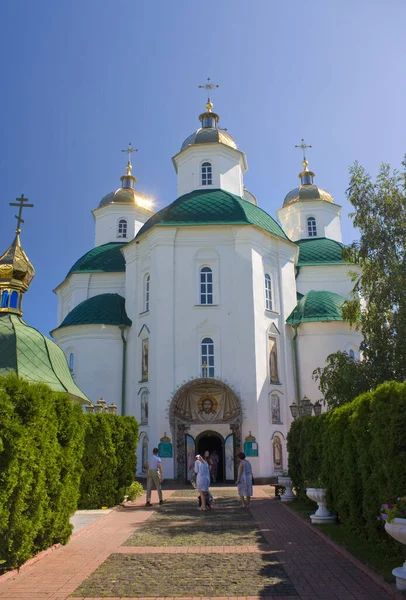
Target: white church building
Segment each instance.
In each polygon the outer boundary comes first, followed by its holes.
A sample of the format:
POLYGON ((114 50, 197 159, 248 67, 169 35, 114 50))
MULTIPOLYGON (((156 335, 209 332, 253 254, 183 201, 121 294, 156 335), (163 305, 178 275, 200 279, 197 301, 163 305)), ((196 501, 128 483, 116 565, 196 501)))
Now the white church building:
POLYGON ((95 246, 73 265, 63 282, 55 290, 58 297, 58 326, 51 334, 64 352, 77 384, 95 404, 100 397, 118 406, 118 413, 135 416, 141 426, 137 473, 142 476, 147 455, 159 444, 166 478, 187 480, 196 452, 217 451, 220 459, 218 481, 234 481, 237 467, 236 453, 243 449, 249 458, 256 478, 266 479, 287 468, 286 438, 295 410, 308 408, 322 398, 316 382, 312 380, 313 369, 324 365, 327 355, 342 349, 358 359, 361 336, 342 319, 341 306, 350 295, 352 284, 342 255, 341 208, 328 192, 316 186, 305 158, 299 186, 288 193, 277 212, 279 223, 258 206, 257 198, 243 186, 248 159, 228 133, 218 127, 218 118, 209 99, 198 130, 185 139, 178 153, 172 158, 178 182, 178 199, 155 214, 149 200, 136 189, 130 158, 120 188, 106 195, 94 210, 95 246))

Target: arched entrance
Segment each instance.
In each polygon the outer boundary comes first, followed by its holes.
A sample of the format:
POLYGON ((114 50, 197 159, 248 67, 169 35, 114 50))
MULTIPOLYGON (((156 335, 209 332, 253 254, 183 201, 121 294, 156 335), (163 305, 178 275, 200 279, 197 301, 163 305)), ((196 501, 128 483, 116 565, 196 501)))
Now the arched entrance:
MULTIPOLYGON (((219 458, 216 462, 217 466, 217 470, 213 465, 213 475, 215 475, 215 482, 222 483, 225 481, 224 459, 225 458, 224 449, 224 439, 218 432, 208 430, 203 432, 196 437, 195 441, 197 453, 201 454, 203 456, 206 451, 209 451, 211 457, 214 453, 219 458)), ((217 460, 214 456, 213 461, 217 460)))
POLYGON ((197 378, 186 383, 176 392, 171 403, 169 413, 171 427, 175 444, 175 471, 177 479, 183 481, 190 479, 193 455, 214 448, 219 454, 219 464, 221 460, 221 480, 235 481, 237 464, 236 453, 242 448, 241 429, 242 412, 240 399, 234 391, 225 383, 218 379, 210 378, 197 378))

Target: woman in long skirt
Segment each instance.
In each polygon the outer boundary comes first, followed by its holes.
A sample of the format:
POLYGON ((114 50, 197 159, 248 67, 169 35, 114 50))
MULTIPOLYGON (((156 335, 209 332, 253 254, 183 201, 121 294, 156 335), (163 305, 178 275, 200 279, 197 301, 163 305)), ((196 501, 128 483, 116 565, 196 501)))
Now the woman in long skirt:
POLYGON ((201 500, 201 506, 200 510, 206 511, 206 496, 205 492, 209 492, 210 480, 210 475, 209 466, 207 462, 203 459, 201 455, 196 455, 196 460, 194 469, 197 475, 196 480, 196 487, 199 492, 201 500))
POLYGON ((252 471, 251 464, 247 461, 244 453, 240 451, 237 455, 240 460, 237 482, 238 488, 238 492, 240 499, 242 508, 248 507, 250 503, 250 499, 253 493, 252 488, 252 471))

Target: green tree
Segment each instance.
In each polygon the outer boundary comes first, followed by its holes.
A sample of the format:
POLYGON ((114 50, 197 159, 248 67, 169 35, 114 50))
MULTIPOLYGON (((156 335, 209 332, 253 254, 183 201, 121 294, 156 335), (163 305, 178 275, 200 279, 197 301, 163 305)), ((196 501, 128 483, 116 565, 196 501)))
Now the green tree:
MULTIPOLYGON (((350 169, 350 184, 346 194, 354 209, 350 215, 360 232, 360 239, 344 250, 343 257, 358 267, 351 272, 354 285, 352 297, 343 307, 343 317, 361 331, 363 338, 360 348, 363 356, 362 362, 353 361, 341 352, 330 355, 327 359, 327 367, 317 369, 312 376, 320 381, 320 388, 330 407, 339 406, 354 399, 358 394, 376 387, 387 380, 404 381, 406 377, 406 176, 398 170, 391 171, 389 164, 382 164, 375 182, 357 161, 350 169)), ((406 155, 402 165, 406 171, 406 155)))
MULTIPOLYGON (((348 249, 347 254, 360 268, 360 273, 352 275, 355 283, 353 292, 354 300, 348 303, 343 312, 344 316, 359 327, 364 337, 361 348, 366 363, 370 366, 369 375, 373 387, 385 381, 395 380, 403 382, 406 378, 406 198, 405 174, 396 170, 392 172, 389 164, 382 164, 375 183, 360 164, 356 163, 350 170, 350 185, 346 195, 354 208, 352 215, 354 224, 360 231, 360 240, 348 249), (359 312, 359 296, 365 299, 365 305, 359 312)), ((402 165, 406 170, 406 155, 402 165)))
POLYGON ((319 381, 319 388, 329 408, 335 408, 350 402, 360 394, 370 390, 371 384, 369 374, 369 366, 366 362, 357 360, 350 357, 346 352, 339 351, 328 356, 326 360, 326 366, 323 368, 318 368, 314 371, 312 376, 314 380, 319 381))

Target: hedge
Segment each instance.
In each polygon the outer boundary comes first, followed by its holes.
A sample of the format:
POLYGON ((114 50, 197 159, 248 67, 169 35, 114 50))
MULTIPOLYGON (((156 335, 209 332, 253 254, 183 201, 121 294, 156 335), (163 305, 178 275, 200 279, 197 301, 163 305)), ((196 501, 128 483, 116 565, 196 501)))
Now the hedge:
POLYGON ((126 489, 134 480, 136 469, 136 452, 138 441, 138 424, 134 417, 99 413, 83 415, 86 424, 85 443, 85 450, 83 458, 84 472, 81 481, 78 508, 83 509, 96 509, 105 506, 112 506, 123 501, 126 489))
POLYGON ((66 544, 72 532, 70 518, 77 508, 98 508, 115 505, 122 501, 127 487, 133 482, 136 470, 136 451, 138 440, 138 424, 133 417, 106 414, 88 415, 83 414, 82 407, 71 400, 68 395, 54 393, 46 384, 31 384, 12 374, 0 378, 0 572, 19 566, 32 556, 56 543, 66 544))
POLYGON ((406 383, 389 382, 380 386, 374 391, 363 394, 350 403, 322 415, 298 420, 293 423, 288 435, 289 473, 299 496, 305 495, 306 482, 320 476, 327 493, 329 509, 338 515, 338 519, 371 540, 378 540, 382 533, 382 523, 377 519, 381 503, 394 502, 399 496, 404 496, 406 491, 406 383))
POLYGON ((82 465, 81 461, 84 445, 84 432, 82 408, 72 402, 68 396, 55 394, 45 384, 30 384, 12 375, 0 378, 0 559, 3 568, 19 566, 36 553, 58 542, 66 544, 71 533, 70 516, 76 509, 82 465))

